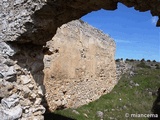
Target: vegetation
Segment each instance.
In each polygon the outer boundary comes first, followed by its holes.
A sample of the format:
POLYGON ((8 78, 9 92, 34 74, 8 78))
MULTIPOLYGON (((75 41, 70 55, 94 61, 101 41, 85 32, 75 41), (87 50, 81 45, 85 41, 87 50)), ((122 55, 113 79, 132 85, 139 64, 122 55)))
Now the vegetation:
POLYGON ((153 62, 156 62, 156 60, 153 60, 153 62))
POLYGON ((142 62, 146 61, 145 60, 144 57, 141 61, 142 62))
POLYGON ((133 62, 137 60, 132 59, 128 59, 127 57, 126 61, 128 61, 133 62))
POLYGON ((156 66, 156 69, 160 69, 160 67, 157 63, 155 66, 156 66))
POLYGON ((123 61, 123 58, 119 59, 114 60, 117 62, 123 61))
POLYGON ((151 67, 145 64, 146 63, 141 61, 138 65, 137 63, 137 67, 146 68, 151 68, 151 67))
POLYGON ((152 62, 149 60, 147 60, 147 62, 152 62))
POLYGON ((117 59, 114 61, 119 62, 120 62, 120 59, 117 59))
MULTIPOLYGON (((125 114, 127 113, 132 114, 136 113, 141 114, 145 114, 152 113, 151 111, 153 103, 157 97, 156 92, 157 94, 157 91, 160 86, 160 69, 148 69, 145 64, 141 61, 140 66, 143 68, 139 69, 137 67, 136 73, 137 74, 132 77, 128 75, 130 74, 125 74, 121 79, 119 82, 112 91, 108 94, 104 95, 97 100, 93 102, 73 110, 76 110, 79 114, 74 113, 72 109, 58 110, 53 113, 53 114, 57 114, 71 118, 77 120, 99 120, 101 119, 97 117, 96 112, 101 110, 104 114, 103 115, 103 120, 111 120, 109 119, 116 120, 126 120, 125 114)), ((138 120, 148 120, 148 118, 138 118, 138 120)), ((51 119, 54 120, 54 119, 55 118, 51 119)))

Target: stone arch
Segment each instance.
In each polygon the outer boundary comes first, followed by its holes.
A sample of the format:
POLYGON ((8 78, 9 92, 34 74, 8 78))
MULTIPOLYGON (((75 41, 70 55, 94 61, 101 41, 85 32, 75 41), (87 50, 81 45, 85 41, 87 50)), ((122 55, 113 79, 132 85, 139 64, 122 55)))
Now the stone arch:
MULTIPOLYGON (((55 35, 57 28, 66 23, 72 20, 78 19, 90 12, 95 11, 102 9, 109 10, 116 10, 118 2, 122 3, 128 7, 133 7, 137 10, 141 12, 147 11, 149 10, 153 16, 158 16, 159 18, 158 23, 157 21, 157 26, 160 26, 160 0, 88 0, 87 2, 82 0, 33 0, 35 1, 27 0, 15 0, 17 1, 9 0, 0 0, 0 43, 1 41, 0 47, 6 46, 5 49, 11 49, 9 53, 12 61, 16 61, 18 66, 17 71, 17 73, 12 73, 13 75, 18 74, 23 75, 27 75, 29 74, 31 78, 33 78, 31 82, 36 83, 34 92, 37 94, 38 92, 38 98, 40 98, 36 104, 41 104, 41 97, 44 97, 44 93, 45 89, 44 84, 43 86, 44 75, 42 71, 44 67, 43 59, 45 54, 51 54, 53 53, 47 50, 49 49, 42 46, 55 35), (15 43, 21 43, 24 45, 16 44, 20 53, 12 52, 15 51, 10 48, 17 48, 11 46, 15 43), (13 41, 7 44, 5 44, 9 41, 13 41), (44 53, 42 55, 42 50, 44 53), (18 71, 21 71, 20 74, 18 71)), ((45 110, 41 105, 39 111, 43 114, 45 110)), ((7 54, 4 49, 4 56, 6 57, 7 54)), ((33 95, 34 99, 36 99, 34 93, 33 95)), ((55 52, 59 52, 57 49, 55 52)), ((12 78, 15 80, 16 82, 16 78, 12 78)), ((26 91, 25 89, 21 92, 26 91)), ((28 104, 32 105, 31 103, 28 104)), ((64 93, 65 95, 65 90, 64 93)))
POLYGON ((56 32, 57 28, 61 26, 63 24, 68 22, 72 20, 78 19, 90 12, 95 11, 102 9, 109 10, 116 10, 117 8, 117 3, 119 2, 127 6, 128 7, 134 7, 134 9, 140 11, 140 12, 144 12, 149 10, 151 12, 152 16, 158 16, 159 18, 159 19, 156 26, 160 26, 160 2, 159 0, 96 0, 83 1, 81 0, 37 0, 35 1, 24 1, 20 2, 18 1, 14 3, 12 2, 11 1, 9 5, 6 5, 6 2, 2 2, 2 15, 0 16, 1 20, 0 22, 2 26, 0 30, 1 34, 0 33, 0 38, 4 41, 17 41, 21 43, 32 42, 30 43, 42 45, 44 44, 53 37, 56 32))

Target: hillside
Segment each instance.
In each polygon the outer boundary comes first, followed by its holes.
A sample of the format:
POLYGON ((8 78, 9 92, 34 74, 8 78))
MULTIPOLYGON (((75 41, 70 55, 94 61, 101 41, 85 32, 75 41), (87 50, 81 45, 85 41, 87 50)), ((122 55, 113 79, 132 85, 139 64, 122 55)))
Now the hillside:
MULTIPOLYGON (((160 69, 150 68, 137 67, 137 63, 138 62, 128 62, 130 61, 126 62, 133 67, 131 68, 134 68, 134 74, 130 74, 131 71, 124 74, 121 78, 118 83, 114 88, 109 94, 104 95, 97 100, 84 106, 74 109, 59 110, 53 113, 50 117, 53 117, 53 120, 56 120, 56 117, 65 120, 73 120, 71 119, 78 120, 120 120, 131 119, 136 120, 134 119, 143 120, 148 120, 148 118, 146 117, 137 118, 136 115, 141 114, 152 114, 150 113, 158 114, 160 115, 159 110, 160 112, 160 93, 158 92, 158 88, 160 91, 160 69), (131 114, 136 114, 135 116, 131 116, 131 114), (124 116, 126 115, 127 117, 124 116)), ((154 64, 156 63, 154 62, 150 62, 150 64, 154 64)), ((157 120, 160 118, 154 118, 157 120)), ((157 62, 156 64, 160 64, 160 63, 157 62)), ((47 114, 45 117, 47 118, 47 114)), ((153 117, 151 120, 154 119, 153 117)))

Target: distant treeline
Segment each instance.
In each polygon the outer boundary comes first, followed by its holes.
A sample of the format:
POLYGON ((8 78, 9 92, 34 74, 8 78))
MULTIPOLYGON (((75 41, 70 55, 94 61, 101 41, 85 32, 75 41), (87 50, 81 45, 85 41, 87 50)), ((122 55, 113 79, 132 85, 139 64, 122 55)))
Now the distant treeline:
POLYGON ((116 62, 123 61, 123 60, 126 61, 134 62, 135 61, 148 62, 158 62, 155 60, 145 60, 144 58, 140 60, 134 59, 127 59, 129 58, 125 59, 121 58, 120 59, 116 59, 116 62))
POLYGON ((160 66, 158 62, 155 61, 157 60, 151 60, 153 61, 149 60, 145 60, 144 58, 140 60, 132 59, 128 59, 128 58, 124 60, 123 59, 122 57, 121 59, 117 59, 114 61, 118 62, 122 61, 134 63, 135 62, 137 67, 146 68, 151 68, 160 69, 160 66))

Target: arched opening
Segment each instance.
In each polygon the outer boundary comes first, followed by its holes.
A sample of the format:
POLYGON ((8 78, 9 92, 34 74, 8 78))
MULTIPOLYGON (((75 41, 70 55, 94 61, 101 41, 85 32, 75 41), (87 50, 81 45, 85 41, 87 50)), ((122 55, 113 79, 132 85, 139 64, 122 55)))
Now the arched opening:
POLYGON ((105 33, 108 34, 115 40, 116 44, 116 54, 115 58, 117 59, 119 58, 128 59, 126 58, 133 59, 138 59, 140 60, 144 58, 144 59, 149 60, 147 59, 153 60, 160 61, 160 57, 159 59, 160 53, 160 37, 160 29, 156 27, 155 26, 158 19, 158 17, 152 17, 149 11, 141 13, 137 11, 136 11, 132 8, 128 8, 122 4, 120 2, 118 5, 118 9, 114 11, 101 10, 94 12, 92 12, 82 17, 81 19, 91 25, 101 30, 105 33))
POLYGON ((103 32, 108 33, 110 33, 109 29, 110 31, 111 29, 111 34, 110 34, 113 39, 115 34, 116 38, 115 36, 115 42, 117 42, 119 48, 120 47, 122 46, 123 47, 118 49, 123 51, 120 51, 120 53, 127 53, 128 55, 127 57, 123 57, 127 55, 125 54, 118 54, 120 55, 116 58, 122 57, 126 59, 127 58, 142 59, 142 58, 154 60, 154 59, 158 60, 159 58, 159 54, 154 55, 156 54, 153 53, 159 53, 159 31, 158 27, 157 30, 153 29, 155 24, 155 20, 159 18, 152 18, 149 13, 148 11, 146 16, 144 12, 143 15, 137 14, 139 12, 131 13, 133 12, 133 8, 132 11, 128 11, 130 10, 120 14, 124 14, 122 18, 116 15, 119 15, 119 12, 113 11, 116 13, 115 14, 111 12, 109 14, 106 14, 104 13, 108 11, 100 10, 102 11, 97 11, 94 13, 92 13, 87 16, 89 16, 88 18, 82 17, 82 20, 86 21, 96 27, 101 29, 101 31, 103 27, 103 32), (151 48, 154 48, 152 52, 149 52, 152 50, 147 50, 150 48, 151 44, 151 43, 155 43, 158 45, 152 44, 154 46, 151 48), (129 20, 127 21, 124 20, 123 17, 126 17, 126 15, 129 20), (109 15, 110 14, 114 14, 113 17, 109 16, 109 15), (109 17, 109 19, 105 19, 105 14, 108 18, 109 17), (128 15, 130 14, 127 14, 127 12, 131 14, 133 15, 131 16, 128 15), (149 34, 152 36, 147 36, 147 34, 149 34), (118 36, 119 34, 122 38, 120 38, 118 36), (134 49, 136 51, 131 51, 134 49), (146 57, 145 55, 148 53, 148 54, 146 57), (136 56, 131 56, 133 55, 138 55, 136 56), (93 17, 91 14, 94 14, 93 17), (136 14, 135 16, 132 14, 136 14), (95 14, 98 13, 98 15, 95 14), (106 26, 107 29, 105 29, 106 26), (139 52, 143 51, 142 52, 142 53, 139 52), (140 17, 143 16, 142 18, 140 17), (121 21, 116 21, 119 20, 121 21), (141 32, 143 31, 144 33, 141 32), (126 49, 129 48, 131 49, 126 49), (107 23, 108 21, 108 25, 107 23))

